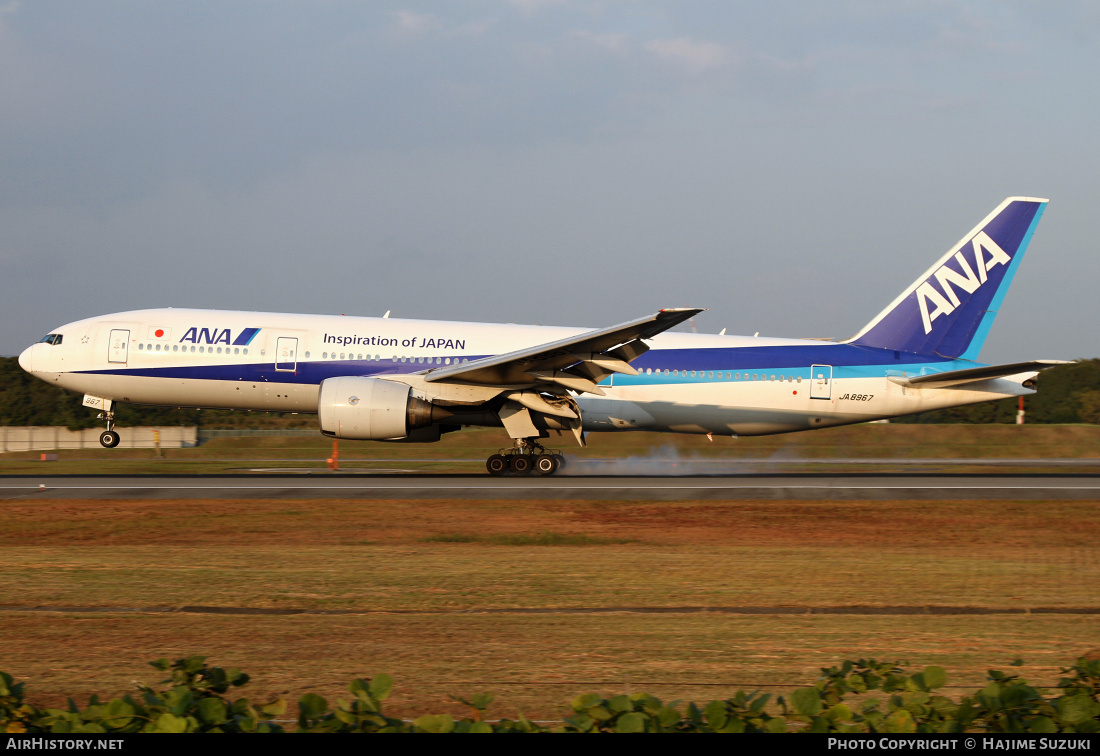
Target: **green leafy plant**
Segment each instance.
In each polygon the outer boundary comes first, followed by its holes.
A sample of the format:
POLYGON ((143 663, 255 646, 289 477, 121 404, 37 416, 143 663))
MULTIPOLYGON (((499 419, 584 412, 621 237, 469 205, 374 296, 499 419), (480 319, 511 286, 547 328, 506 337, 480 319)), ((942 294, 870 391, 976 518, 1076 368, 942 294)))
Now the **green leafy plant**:
MULTIPOLYGON (((573 713, 556 726, 544 727, 525 718, 490 720, 486 712, 495 699, 490 692, 452 699, 470 708, 470 715, 456 719, 452 714, 424 714, 409 721, 388 716, 382 709, 395 684, 389 675, 353 679, 349 685, 350 699, 337 699, 334 706, 317 694, 307 693, 298 700, 297 732, 363 732, 500 733, 508 732, 643 733, 669 732, 762 733, 805 732, 946 733, 970 731, 1006 733, 1100 732, 1100 660, 1081 659, 1061 670, 1057 696, 1049 695, 1017 675, 990 670, 986 687, 955 702, 940 693, 948 678, 943 668, 931 665, 910 676, 900 663, 862 659, 823 669, 814 683, 772 701, 769 694, 738 692, 728 699, 714 700, 701 707, 691 702, 665 702, 645 692, 606 698, 596 694, 582 694, 571 701, 573 713)), ((175 660, 159 659, 150 665, 169 674, 158 689, 140 684, 137 696, 126 695, 103 703, 94 694, 82 710, 70 699, 67 709, 39 708, 25 702, 25 684, 0 671, 0 733, 284 732, 275 719, 286 713, 287 703, 281 699, 255 706, 246 698, 231 699, 230 692, 249 683, 249 676, 238 669, 208 666, 204 657, 194 656, 175 660)))

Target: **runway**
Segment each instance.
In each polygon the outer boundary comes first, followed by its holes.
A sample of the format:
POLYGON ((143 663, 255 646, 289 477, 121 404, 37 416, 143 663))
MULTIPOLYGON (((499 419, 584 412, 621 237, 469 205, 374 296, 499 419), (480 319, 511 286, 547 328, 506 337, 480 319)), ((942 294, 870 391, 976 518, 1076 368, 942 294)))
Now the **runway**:
POLYGON ((671 477, 614 476, 491 477, 487 475, 357 474, 340 473, 309 475, 204 475, 0 476, 0 500, 24 500, 36 498, 85 500, 108 499, 274 499, 411 499, 444 498, 493 499, 712 500, 767 499, 779 500, 1004 499, 1100 499, 1100 474, 815 474, 750 474, 671 477))

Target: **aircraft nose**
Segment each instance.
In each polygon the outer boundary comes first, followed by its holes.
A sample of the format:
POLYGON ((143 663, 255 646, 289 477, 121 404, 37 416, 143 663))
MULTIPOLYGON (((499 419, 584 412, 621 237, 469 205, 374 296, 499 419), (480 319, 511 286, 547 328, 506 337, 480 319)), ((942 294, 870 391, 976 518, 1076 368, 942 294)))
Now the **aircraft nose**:
POLYGON ((34 373, 34 359, 35 347, 38 345, 32 345, 26 349, 18 356, 18 363, 22 369, 29 373, 34 373))

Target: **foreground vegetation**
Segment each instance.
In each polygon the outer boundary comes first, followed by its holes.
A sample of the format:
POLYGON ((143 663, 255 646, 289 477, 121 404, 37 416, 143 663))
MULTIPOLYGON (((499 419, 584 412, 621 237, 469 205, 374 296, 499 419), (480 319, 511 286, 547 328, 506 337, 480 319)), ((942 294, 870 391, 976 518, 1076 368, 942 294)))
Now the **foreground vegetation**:
MULTIPOLYGON (((299 698, 296 732, 349 733, 395 732, 466 733, 627 733, 660 732, 738 733, 832 732, 837 733, 1096 733, 1100 732, 1100 660, 1079 659, 1070 667, 1062 668, 1056 696, 1049 696, 1018 675, 990 670, 986 687, 956 701, 938 692, 948 681, 943 667, 929 666, 911 676, 898 664, 862 659, 823 669, 814 684, 777 698, 770 708, 771 695, 755 691, 700 705, 675 701, 667 704, 646 692, 604 698, 594 693, 577 696, 571 703, 573 714, 558 724, 535 723, 526 718, 489 720, 486 709, 495 700, 488 692, 457 700, 472 711, 458 719, 449 714, 425 714, 406 720, 386 715, 384 705, 394 685, 388 674, 349 683, 350 699, 338 699, 332 707, 324 697, 309 692, 299 698)), ((279 720, 289 708, 283 698, 259 704, 229 695, 231 689, 245 685, 250 677, 236 668, 210 667, 201 655, 169 661, 163 657, 150 665, 169 674, 159 690, 141 683, 136 697, 129 694, 104 702, 94 695, 82 710, 70 697, 67 708, 40 708, 24 701, 25 684, 0 671, 0 731, 10 733, 127 733, 136 732, 201 733, 285 732, 279 720)))

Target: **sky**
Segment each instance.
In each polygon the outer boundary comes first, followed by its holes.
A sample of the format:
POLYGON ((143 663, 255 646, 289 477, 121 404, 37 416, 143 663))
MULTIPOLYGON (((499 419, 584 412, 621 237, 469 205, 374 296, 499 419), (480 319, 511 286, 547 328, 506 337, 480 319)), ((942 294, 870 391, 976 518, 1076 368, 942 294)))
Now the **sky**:
POLYGON ((983 362, 1100 357, 1100 270, 1093 227, 1100 190, 1100 4, 1083 0, 836 0, 832 2, 653 2, 649 0, 233 1, 0 0, 0 355, 13 355, 63 323, 110 312, 165 306, 506 322, 603 327, 672 307, 708 307, 692 324, 699 332, 849 338, 1009 195, 1051 199, 983 352, 983 362))

